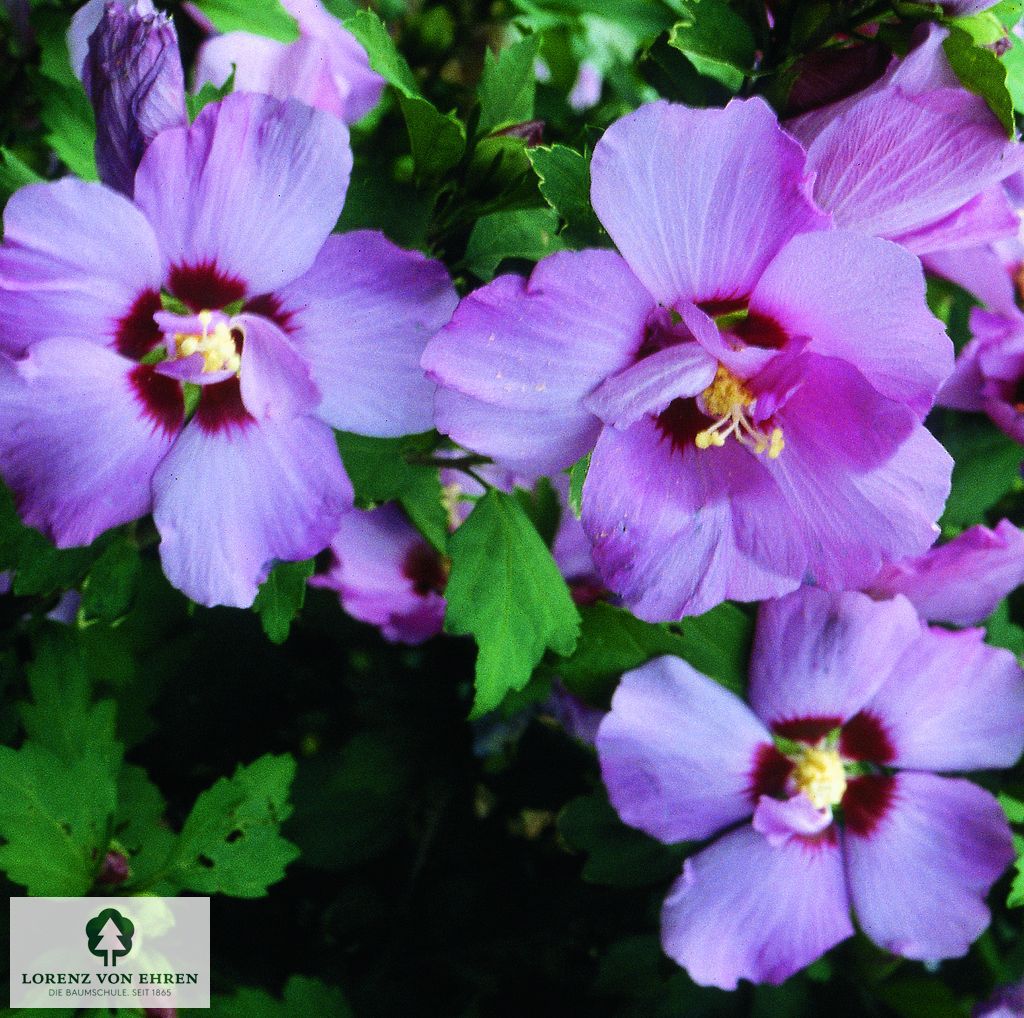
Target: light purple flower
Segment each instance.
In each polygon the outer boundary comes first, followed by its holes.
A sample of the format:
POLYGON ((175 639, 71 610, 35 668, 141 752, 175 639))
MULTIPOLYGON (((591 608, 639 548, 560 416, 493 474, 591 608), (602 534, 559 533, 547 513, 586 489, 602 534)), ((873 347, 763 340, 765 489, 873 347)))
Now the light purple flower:
POLYGON ((464 299, 450 323, 427 347, 422 364, 439 384, 435 418, 440 431, 523 475, 553 474, 595 447, 583 495, 583 520, 603 582, 645 620, 701 613, 725 599, 753 600, 788 592, 806 580, 832 590, 860 586, 872 580, 884 563, 927 550, 949 488, 950 458, 920 423, 952 363, 951 343, 924 303, 924 282, 918 259, 887 241, 829 227, 809 198, 803 153, 761 99, 731 102, 725 110, 693 110, 658 101, 614 123, 597 145, 592 162, 592 204, 620 251, 560 252, 540 262, 529 279, 504 275, 464 299))
POLYGON ((265 93, 281 99, 296 98, 352 124, 367 113, 379 102, 385 80, 371 70, 366 52, 351 33, 316 0, 282 0, 282 4, 298 22, 300 34, 299 40, 289 44, 244 32, 232 32, 207 40, 200 49, 196 69, 196 89, 209 82, 219 87, 229 78, 233 64, 235 68, 234 89, 265 93))
POLYGON ((14 494, 22 517, 64 547, 86 544, 109 528, 153 512, 165 571, 172 582, 199 603, 247 606, 275 561, 310 558, 329 543, 353 497, 330 428, 386 437, 425 430, 431 423, 431 387, 417 365, 426 337, 446 321, 457 299, 444 268, 369 231, 329 236, 341 209, 352 160, 344 124, 307 106, 238 93, 206 108, 191 127, 165 130, 148 147, 135 178, 134 204, 114 190, 70 178, 23 188, 6 205, 0 264, 0 472, 14 494), (197 386, 198 407, 186 423, 182 382, 197 386), (187 314, 161 310, 165 293, 190 309, 187 314))
POLYGON ((1001 600, 1024 582, 1024 533, 1005 518, 999 522, 994 530, 980 525, 971 527, 947 543, 934 547, 925 553, 884 567, 865 592, 876 598, 891 597, 901 594, 908 598, 923 619, 957 625, 977 625, 993 613, 1001 600))
POLYGON ((104 183, 131 197, 136 170, 148 145, 163 129, 188 125, 184 89, 184 77, 175 29, 169 16, 154 11, 148 0, 142 0, 126 5, 119 0, 109 0, 97 26, 90 36, 88 52, 83 68, 83 83, 95 110, 97 127, 96 150, 97 169, 104 183))
POLYGON ((595 106, 600 101, 603 85, 604 77, 600 69, 592 62, 585 60, 580 63, 576 80, 568 98, 569 105, 575 112, 583 112, 595 106))
POLYGON ((387 640, 418 645, 442 630, 445 607, 444 591, 447 581, 448 566, 439 553, 426 542, 396 504, 387 504, 371 510, 353 509, 343 515, 340 528, 330 543, 331 561, 328 570, 310 579, 311 585, 335 590, 345 611, 355 618, 377 626, 387 640))
POLYGON ((973 308, 970 314, 970 327, 973 337, 959 354, 953 373, 940 390, 937 401, 940 405, 968 412, 984 412, 1009 436, 1019 442, 1024 442, 1024 316, 1016 308, 1003 315, 978 308, 973 308))
POLYGON ((596 739, 602 772, 612 802, 624 821, 668 843, 721 836, 688 859, 662 910, 662 946, 698 983, 732 989, 740 979, 778 984, 853 933, 851 908, 862 930, 880 947, 907 958, 934 960, 963 955, 990 921, 983 897, 1014 856, 1010 829, 994 796, 962 779, 934 774, 1011 766, 1024 748, 1024 678, 1011 653, 984 645, 981 631, 927 629, 904 598, 878 603, 859 593, 833 594, 809 589, 761 606, 751 667, 750 707, 679 659, 661 658, 625 675, 596 739))
POLYGON ((1024 982, 1000 988, 987 1000, 977 1005, 972 1012, 972 1018, 1024 1018, 1024 982))
POLYGON ((814 173, 813 196, 820 207, 831 213, 836 226, 892 239, 917 254, 973 247, 1016 234, 1019 222, 999 182, 1022 167, 1022 147, 1006 138, 1006 133, 983 99, 962 88, 941 49, 946 30, 933 25, 906 58, 895 63, 881 80, 856 95, 787 122, 787 127, 807 147, 807 168, 814 173))

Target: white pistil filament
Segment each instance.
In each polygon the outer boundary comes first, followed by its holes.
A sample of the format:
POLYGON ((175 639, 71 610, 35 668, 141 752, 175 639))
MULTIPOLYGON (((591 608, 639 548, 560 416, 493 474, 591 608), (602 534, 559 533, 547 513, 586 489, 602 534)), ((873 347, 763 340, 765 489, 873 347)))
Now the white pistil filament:
POLYGON ((754 424, 747 413, 755 402, 755 398, 743 382, 719 363, 713 383, 700 394, 705 413, 717 419, 716 423, 697 433, 695 443, 698 448, 704 450, 712 446, 722 447, 730 436, 759 456, 767 451, 768 459, 777 459, 784 447, 783 431, 777 426, 766 432, 754 424))
POLYGON ((186 333, 175 333, 174 339, 177 355, 183 359, 198 353, 203 357, 203 373, 217 372, 225 370, 237 374, 240 369, 241 361, 237 343, 227 322, 221 319, 210 329, 214 317, 210 310, 202 310, 197 315, 202 327, 202 334, 186 333))
POLYGON ((821 810, 840 804, 847 787, 847 781, 844 763, 837 749, 826 746, 807 746, 794 761, 792 780, 797 789, 807 797, 815 808, 821 810))

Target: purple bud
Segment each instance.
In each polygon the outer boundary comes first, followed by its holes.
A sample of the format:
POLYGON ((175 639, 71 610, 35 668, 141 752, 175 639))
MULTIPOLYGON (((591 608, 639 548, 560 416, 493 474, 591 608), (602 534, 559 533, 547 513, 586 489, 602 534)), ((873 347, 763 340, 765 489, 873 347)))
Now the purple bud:
POLYGON ((130 869, 127 857, 122 853, 113 849, 108 851, 101 867, 97 875, 96 882, 101 885, 108 886, 118 886, 126 882, 130 875, 130 869))
POLYGON ((83 72, 83 82, 92 102, 97 122, 96 159, 100 177, 105 183, 131 197, 133 193, 135 172, 149 143, 164 129, 188 124, 185 104, 184 77, 175 28, 169 17, 154 10, 150 0, 138 0, 126 5, 120 0, 108 0, 102 17, 89 39, 89 49, 83 72))
POLYGON ((496 135, 516 137, 523 139, 527 148, 542 144, 545 124, 544 120, 530 120, 511 125, 495 132, 496 135))

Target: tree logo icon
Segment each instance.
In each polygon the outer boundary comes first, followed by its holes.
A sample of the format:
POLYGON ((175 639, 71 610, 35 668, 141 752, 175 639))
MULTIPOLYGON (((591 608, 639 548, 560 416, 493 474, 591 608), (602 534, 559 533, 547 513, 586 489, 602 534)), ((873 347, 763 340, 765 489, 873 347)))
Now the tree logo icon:
POLYGON ((114 908, 106 908, 86 923, 85 930, 88 940, 88 949, 93 955, 104 958, 104 966, 116 966, 117 958, 128 955, 132 948, 132 940, 135 928, 133 922, 114 908))

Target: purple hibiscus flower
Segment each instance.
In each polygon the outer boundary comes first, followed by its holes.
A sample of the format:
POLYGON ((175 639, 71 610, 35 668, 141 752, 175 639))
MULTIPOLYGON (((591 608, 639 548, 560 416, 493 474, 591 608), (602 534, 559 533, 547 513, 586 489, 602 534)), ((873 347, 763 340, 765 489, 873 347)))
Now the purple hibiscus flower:
POLYGON ((289 44, 244 32, 232 32, 214 37, 203 44, 197 57, 196 89, 208 82, 221 87, 235 68, 235 89, 269 94, 281 99, 296 98, 352 124, 377 105, 384 87, 384 79, 371 70, 366 52, 352 34, 316 0, 282 0, 282 5, 299 22, 299 40, 289 44))
POLYGON ((435 416, 440 431, 524 475, 558 472, 595 446, 583 494, 583 520, 603 582, 645 620, 701 613, 725 599, 754 600, 788 592, 806 580, 834 590, 867 584, 883 564, 929 548, 948 489, 952 461, 920 423, 952 363, 952 345, 926 307, 919 260, 889 241, 833 229, 809 199, 804 155, 759 98, 715 110, 693 110, 658 101, 612 124, 596 148, 592 163, 593 207, 621 251, 560 252, 540 262, 529 279, 503 275, 463 300, 452 320, 428 345, 422 363, 439 386, 435 416))
POLYGON ((1024 315, 1014 308, 1003 314, 973 307, 969 319, 972 338, 959 354, 953 373, 940 390, 937 401, 940 405, 963 411, 986 413, 1004 433, 1019 442, 1024 442, 1024 315))
POLYGON ((689 857, 662 911, 662 946, 697 982, 732 989, 740 979, 779 983, 852 934, 851 907, 865 934, 884 949, 908 958, 934 960, 962 955, 990 921, 983 897, 1014 856, 1010 829, 996 798, 966 780, 934 773, 1010 766, 1024 749, 1024 678, 1011 653, 984 645, 980 630, 953 632, 925 627, 904 598, 875 603, 863 594, 804 590, 761 606, 751 666, 750 707, 679 659, 661 658, 625 675, 596 737, 602 772, 610 797, 623 820, 668 843, 719 837, 689 857))
POLYGON ((934 547, 924 554, 885 566, 865 591, 876 599, 903 595, 913 604, 923 619, 955 625, 977 625, 993 613, 1001 600, 1024 582, 1024 532, 1003 518, 994 529, 979 525, 971 527, 945 544, 934 547))
POLYGON ((807 168, 814 174, 813 195, 819 207, 833 214, 834 225, 892 239, 919 255, 973 247, 1017 234, 1018 219, 999 182, 1022 167, 1021 146, 1007 139, 1006 132, 983 99, 963 89, 941 48, 948 31, 932 24, 906 59, 898 60, 880 80, 862 92, 788 122, 787 127, 807 148, 807 168))
POLYGON ((446 321, 457 299, 444 268, 369 231, 329 237, 342 205, 352 160, 344 124, 296 102, 239 93, 205 109, 191 126, 166 130, 149 145, 134 181, 134 202, 104 186, 70 179, 24 187, 6 205, 0 268, 0 473, 14 494, 22 517, 64 547, 90 543, 102 531, 153 512, 164 568, 171 582, 200 603, 247 606, 275 561, 309 558, 330 542, 352 497, 331 427, 384 437, 425 430, 431 423, 431 386, 417 365, 426 337, 446 321))

